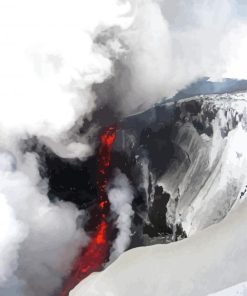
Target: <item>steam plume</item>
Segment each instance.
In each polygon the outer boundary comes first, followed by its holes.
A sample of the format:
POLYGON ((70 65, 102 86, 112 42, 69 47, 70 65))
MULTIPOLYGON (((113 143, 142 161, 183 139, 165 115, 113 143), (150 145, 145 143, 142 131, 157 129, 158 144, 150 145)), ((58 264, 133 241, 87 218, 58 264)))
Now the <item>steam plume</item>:
MULTIPOLYGON (((129 4, 125 3, 120 3, 116 0, 110 0, 105 3, 96 0, 90 1, 51 1, 46 0, 36 3, 29 0, 20 1, 14 0, 10 1, 1 0, 0 5, 0 82, 0 133, 20 135, 24 138, 28 135, 33 135, 51 138, 58 143, 66 145, 72 155, 71 141, 66 133, 71 129, 79 117, 83 119, 92 112, 95 106, 95 96, 91 89, 92 84, 103 82, 108 76, 112 75, 112 63, 108 53, 103 51, 94 41, 95 36, 102 30, 114 25, 123 28, 129 24, 129 18, 121 16, 128 11, 129 4)), ((76 142, 75 156, 79 156, 85 152, 85 143, 76 142)))
POLYGON ((133 23, 126 30, 116 31, 116 37, 124 44, 126 51, 118 57, 118 61, 115 65, 115 74, 110 91, 107 96, 115 96, 119 101, 117 105, 122 113, 127 114, 149 107, 164 97, 170 97, 194 81, 202 77, 209 77, 214 80, 220 80, 226 77, 231 78, 243 79, 247 78, 246 66, 247 62, 245 53, 247 44, 246 30, 247 26, 247 15, 242 12, 247 10, 242 1, 237 0, 199 1, 191 0, 187 1, 181 0, 176 1, 170 0, 135 0, 131 1, 133 12, 133 23))
POLYGON ((9 153, 0 152, 0 176, 1 180, 0 189, 0 201, 1 205, 0 209, 1 225, 0 250, 0 293, 12 296, 9 289, 13 289, 13 284, 19 295, 48 295, 60 286, 62 278, 68 271, 72 260, 77 253, 78 247, 87 243, 87 238, 83 230, 77 228, 76 223, 77 218, 84 213, 78 211, 73 204, 61 202, 51 203, 46 195, 47 190, 45 182, 42 184, 37 171, 37 162, 33 154, 27 154, 22 164, 17 164, 9 153), (26 165, 30 174, 36 174, 35 178, 29 178, 26 165), (17 282, 13 281, 14 276, 19 278, 17 282))
POLYGON ((111 211, 118 216, 116 223, 116 225, 119 231, 116 239, 113 244, 110 257, 110 263, 116 259, 125 251, 129 244, 130 240, 131 230, 130 231, 131 225, 131 218, 134 212, 131 205, 134 197, 133 190, 127 178, 120 170, 115 170, 115 176, 111 184, 111 186, 108 192, 108 197, 111 204, 111 211))

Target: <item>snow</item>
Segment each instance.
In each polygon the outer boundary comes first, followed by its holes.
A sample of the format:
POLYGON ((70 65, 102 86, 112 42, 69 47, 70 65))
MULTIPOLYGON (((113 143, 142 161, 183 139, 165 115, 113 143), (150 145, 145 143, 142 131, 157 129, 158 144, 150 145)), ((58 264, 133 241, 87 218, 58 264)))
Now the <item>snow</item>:
POLYGON ((213 294, 209 294, 208 296, 246 296, 247 294, 247 282, 243 282, 226 289, 225 289, 213 294))
MULTIPOLYGON (((133 249, 123 254, 111 265, 102 272, 93 274, 88 278, 80 283, 75 289, 71 291, 70 296, 150 296, 204 296, 212 294, 222 290, 217 296, 233 295, 235 294, 227 294, 230 290, 223 290, 234 286, 247 280, 247 269, 245 260, 247 253, 247 227, 246 223, 247 211, 247 200, 242 200, 220 223, 213 225, 202 231, 184 240, 166 245, 158 245, 133 249)), ((232 289, 233 293, 237 293, 238 286, 232 289)))
POLYGON ((204 134, 200 135, 191 122, 187 122, 178 127, 178 130, 173 140, 174 144, 180 152, 170 165, 166 173, 158 180, 158 184, 167 192, 172 196, 168 204, 167 219, 170 224, 177 223, 181 223, 188 236, 209 226, 222 220, 232 208, 242 190, 243 187, 247 185, 247 178, 245 173, 245 169, 247 165, 247 120, 246 112, 247 108, 247 97, 246 93, 237 93, 231 94, 200 96, 179 101, 179 104, 186 101, 193 100, 202 100, 202 110, 196 119, 207 121, 209 114, 215 118, 211 122, 213 130, 213 136, 209 137, 204 134), (178 193, 179 188, 179 198, 177 203, 178 193))

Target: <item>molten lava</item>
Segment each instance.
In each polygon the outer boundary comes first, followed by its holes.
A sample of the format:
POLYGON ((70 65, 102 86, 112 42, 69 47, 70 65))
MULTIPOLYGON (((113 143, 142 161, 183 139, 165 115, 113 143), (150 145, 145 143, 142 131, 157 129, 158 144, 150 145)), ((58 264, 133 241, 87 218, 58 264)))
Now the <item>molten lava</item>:
POLYGON ((97 227, 96 231, 86 249, 83 249, 80 254, 75 261, 73 267, 72 271, 66 283, 60 296, 67 296, 70 290, 74 288, 79 282, 93 272, 101 270, 103 264, 107 258, 109 254, 109 244, 107 238, 107 231, 108 225, 106 219, 108 213, 109 207, 109 202, 107 197, 106 188, 108 183, 109 175, 109 170, 111 159, 111 149, 116 137, 116 127, 110 127, 104 131, 100 138, 101 142, 99 153, 99 159, 97 173, 97 183, 99 194, 99 203, 97 209, 98 213, 100 217, 100 222, 97 227))

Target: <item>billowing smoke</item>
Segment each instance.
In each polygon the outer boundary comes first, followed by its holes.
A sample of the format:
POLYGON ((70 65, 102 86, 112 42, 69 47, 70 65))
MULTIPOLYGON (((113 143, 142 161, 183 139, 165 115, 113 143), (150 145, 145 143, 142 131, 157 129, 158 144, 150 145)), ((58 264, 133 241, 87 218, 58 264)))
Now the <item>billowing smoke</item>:
POLYGON ((108 197, 111 205, 111 211, 117 215, 116 226, 118 230, 118 235, 114 242, 111 250, 110 261, 111 262, 118 258, 127 248, 129 246, 131 233, 131 219, 134 213, 132 209, 132 202, 134 197, 133 190, 131 186, 127 177, 121 171, 117 169, 113 180, 111 183, 108 193, 108 197))
POLYGON ((59 201, 51 203, 46 195, 47 191, 46 181, 40 179, 37 170, 37 161, 34 154, 26 154, 23 161, 20 165, 9 152, 0 152, 0 205, 1 229, 0 234, 0 294, 13 296, 11 290, 16 289, 18 295, 29 296, 48 295, 61 285, 62 278, 68 273, 70 265, 79 248, 87 243, 88 239, 83 230, 77 226, 76 221, 83 214, 72 204, 59 201), (15 276, 19 280, 13 281, 15 276))
POLYGON ((37 4, 29 0, 23 2, 1 0, 0 61, 1 66, 0 73, 1 80, 0 95, 1 99, 0 118, 0 126, 6 131, 39 135, 46 144, 50 144, 52 148, 62 144, 69 149, 68 153, 63 149, 58 149, 66 155, 75 156, 90 154, 86 138, 75 140, 64 133, 72 128, 77 120, 89 117, 97 102, 107 100, 119 102, 112 107, 124 114, 149 107, 163 97, 170 97, 190 83, 202 77, 208 76, 212 79, 221 79, 225 77, 247 78, 245 52, 247 41, 245 34, 247 26, 246 16, 242 7, 244 1, 236 0, 203 1, 142 0, 74 1, 43 1, 37 4), (92 85, 102 85, 94 94, 92 85))
POLYGON ((48 190, 47 181, 40 178, 38 157, 33 153, 24 153, 20 143, 24 140, 34 136, 47 145, 61 157, 77 157, 84 158, 92 152, 87 143, 87 137, 74 134, 73 132, 78 121, 82 123, 95 107, 95 96, 91 89, 93 83, 99 83, 112 74, 112 63, 108 53, 103 51, 94 41, 95 36, 102 30, 114 25, 124 29, 130 22, 129 16, 123 17, 129 8, 129 4, 111 0, 106 2, 100 1, 47 1, 35 2, 28 0, 21 1, 13 0, 9 1, 1 0, 0 5, 0 174, 0 186, 0 295, 51 296, 60 287, 64 276, 69 273, 72 263, 80 248, 84 246, 88 240, 79 222, 83 214, 73 204, 57 201, 51 203, 47 195, 48 190))
POLYGON ((91 89, 93 83, 103 82, 108 76, 112 75, 112 63, 108 53, 103 51, 94 41, 95 36, 101 31, 113 25, 124 28, 129 24, 130 18, 121 16, 128 11, 128 5, 119 3, 115 0, 104 2, 95 0, 91 1, 51 1, 46 0, 38 3, 28 0, 20 2, 16 0, 11 1, 1 0, 0 5, 0 96, 1 100, 0 111, 0 128, 1 138, 5 133, 25 136, 30 135, 43 136, 42 140, 50 138, 46 143, 55 142, 57 147, 62 144, 69 149, 70 155, 79 156, 84 156, 87 151, 85 138, 81 143, 79 138, 75 144, 68 136, 68 132, 79 118, 83 119, 91 113, 95 106, 95 96, 91 89))
POLYGON ((247 38, 245 33, 247 28, 246 14, 242 13, 246 10, 246 3, 238 0, 201 1, 191 0, 187 1, 181 0, 176 1, 170 0, 132 0, 134 19, 132 25, 126 30, 116 32, 116 36, 127 50, 120 56, 115 64, 115 74, 114 79, 110 81, 111 87, 103 85, 103 89, 108 89, 107 96, 117 97, 119 110, 125 114, 144 109, 159 101, 162 97, 170 97, 194 81, 202 77, 209 77, 214 80, 219 80, 225 77, 234 78, 247 78, 247 73, 246 69, 247 61, 245 53, 247 44, 247 38), (241 5, 245 5, 245 9, 241 5))
POLYGON ((43 1, 37 4, 29 0, 23 2, 1 0, 0 61, 1 66, 0 73, 1 81, 0 94, 1 98, 0 123, 5 130, 48 137, 67 146, 71 155, 74 150, 75 155, 85 154, 86 139, 81 143, 77 138, 77 146, 71 144, 71 140, 63 133, 69 130, 79 118, 89 117, 97 102, 102 103, 103 97, 111 101, 118 100, 118 104, 114 104, 114 108, 125 114, 148 107, 162 98, 173 95, 190 83, 202 77, 208 76, 212 79, 221 79, 225 77, 240 78, 247 78, 245 49, 247 45, 246 32, 247 24, 243 1, 239 0, 200 1, 144 0, 72 1, 43 1), (91 87, 96 84, 103 86, 95 94, 91 87))

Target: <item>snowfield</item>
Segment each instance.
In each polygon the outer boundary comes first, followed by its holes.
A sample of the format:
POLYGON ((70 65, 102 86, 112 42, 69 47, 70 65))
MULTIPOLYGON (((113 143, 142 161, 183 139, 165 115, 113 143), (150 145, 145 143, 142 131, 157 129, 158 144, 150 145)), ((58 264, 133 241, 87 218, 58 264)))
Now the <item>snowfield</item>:
MULTIPOLYGON (((245 200, 240 202, 224 220, 182 241, 166 245, 158 245, 133 249, 123 254, 115 262, 102 272, 93 274, 88 278, 80 283, 70 294, 70 296, 152 296, 200 296, 209 295, 246 281, 247 279, 247 267, 246 263, 247 249, 247 226, 246 222, 247 212, 247 201, 245 200)), ((236 294, 232 287, 232 294, 229 294, 229 290, 224 291, 215 295, 246 295, 246 286, 240 294, 236 294)))
POLYGON ((238 284, 229 288, 223 290, 213 294, 207 295, 210 296, 246 296, 247 294, 247 282, 243 282, 243 283, 238 284))

